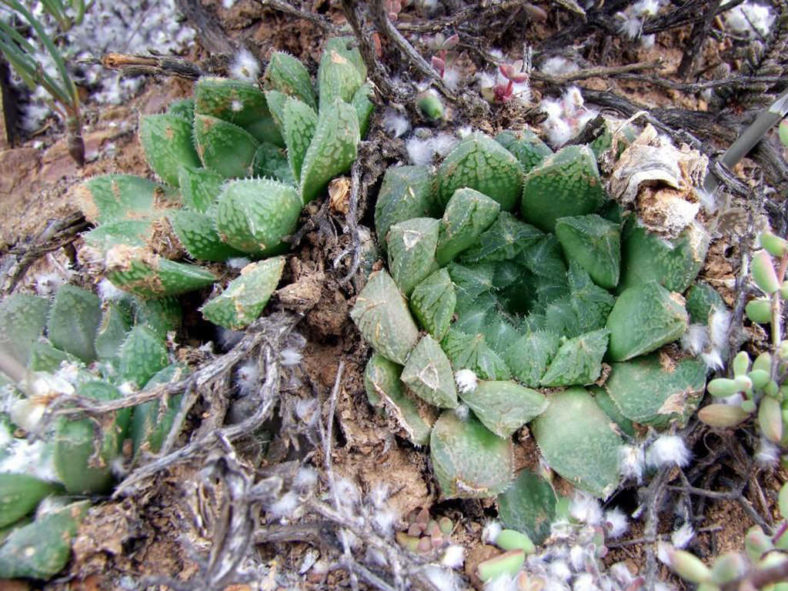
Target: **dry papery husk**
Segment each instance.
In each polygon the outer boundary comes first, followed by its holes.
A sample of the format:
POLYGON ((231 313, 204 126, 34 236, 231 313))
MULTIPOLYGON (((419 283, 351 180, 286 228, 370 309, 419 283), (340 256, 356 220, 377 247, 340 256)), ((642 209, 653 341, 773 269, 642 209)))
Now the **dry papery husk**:
POLYGON ((698 151, 683 145, 677 149, 666 136, 660 136, 654 127, 647 123, 643 131, 623 153, 614 166, 608 182, 608 193, 623 206, 634 207, 642 224, 648 229, 667 238, 675 238, 696 218, 701 206, 696 187, 700 187, 707 170, 708 159, 698 151))

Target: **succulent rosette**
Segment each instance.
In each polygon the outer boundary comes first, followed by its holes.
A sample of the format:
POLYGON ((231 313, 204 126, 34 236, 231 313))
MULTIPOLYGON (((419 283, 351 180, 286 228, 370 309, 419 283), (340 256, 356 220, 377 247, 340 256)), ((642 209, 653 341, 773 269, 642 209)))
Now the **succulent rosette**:
POLYGON ((685 422, 696 408, 705 387, 706 365, 688 354, 666 355, 662 348, 685 335, 690 319, 683 295, 702 267, 709 238, 697 223, 673 239, 650 232, 608 196, 591 146, 570 145, 554 153, 530 131, 505 131, 495 139, 477 132, 463 138, 436 169, 425 166, 397 166, 386 171, 375 207, 375 226, 388 265, 370 275, 350 314, 374 353, 365 371, 369 401, 385 406, 414 444, 429 445, 433 469, 443 498, 500 496, 506 519, 539 541, 546 533, 537 529, 536 506, 547 516, 556 501, 548 483, 539 476, 515 478, 512 435, 527 424, 548 466, 577 487, 598 497, 608 497, 619 485, 619 449, 634 436, 633 422, 659 429, 685 422), (540 499, 525 509, 521 499, 540 499))

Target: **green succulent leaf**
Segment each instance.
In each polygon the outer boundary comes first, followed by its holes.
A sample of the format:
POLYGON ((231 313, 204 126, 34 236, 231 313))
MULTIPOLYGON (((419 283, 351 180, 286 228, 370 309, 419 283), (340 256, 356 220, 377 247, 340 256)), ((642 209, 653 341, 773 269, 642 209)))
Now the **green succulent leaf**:
POLYGON ((272 89, 297 98, 313 110, 317 109, 317 102, 315 93, 309 73, 304 65, 297 59, 289 54, 282 52, 274 52, 271 56, 264 74, 264 85, 266 89, 272 89))
POLYGON ((186 99, 181 99, 173 101, 167 108, 167 113, 179 116, 189 122, 193 121, 195 108, 195 102, 193 98, 188 98, 186 99))
POLYGON ((48 341, 40 340, 32 345, 30 352, 30 356, 29 367, 31 371, 39 371, 51 373, 55 373, 61 366, 64 361, 75 364, 82 363, 79 359, 61 350, 54 347, 48 341))
POLYGON ((538 387, 544 374, 559 348, 560 339, 557 334, 544 330, 537 330, 523 335, 504 352, 504 359, 511 369, 513 375, 524 384, 533 387, 538 387))
POLYGON ((45 298, 29 294, 19 293, 14 293, 3 299, 0 303, 0 347, 24 365, 28 363, 31 356, 33 346, 42 334, 47 323, 50 305, 49 301, 45 298))
POLYGON ((651 352, 668 343, 679 339, 688 328, 688 315, 683 304, 683 298, 672 294, 656 282, 650 282, 623 291, 617 300, 608 318, 607 327, 610 331, 610 340, 609 357, 614 361, 623 361, 651 352))
POLYGON ((293 176, 285 149, 279 147, 271 143, 263 142, 258 147, 255 153, 252 163, 252 171, 254 176, 273 179, 288 185, 296 185, 296 177, 293 176))
POLYGON ((567 337, 574 337, 603 328, 615 302, 615 298, 606 291, 593 283, 588 274, 573 262, 567 275, 570 293, 568 296, 562 297, 549 304, 545 311, 546 325, 547 329, 567 337))
POLYGON ((179 300, 172 296, 163 296, 165 297, 143 299, 138 297, 133 299, 134 324, 138 326, 147 326, 164 340, 170 331, 176 331, 180 328, 182 321, 182 309, 179 300))
POLYGON ((500 133, 494 139, 515 156, 522 166, 524 173, 528 173, 539 164, 547 157, 552 155, 553 151, 534 133, 530 130, 514 131, 507 130, 500 133))
POLYGON ((300 180, 302 167, 307 151, 315 133, 318 121, 317 114, 309 105, 291 97, 286 101, 283 112, 283 134, 287 150, 287 156, 293 177, 300 180))
POLYGON ((131 313, 127 305, 115 302, 110 302, 105 305, 102 314, 102 318, 95 337, 95 349, 98 358, 102 360, 112 360, 118 357, 121 345, 125 340, 132 323, 131 313))
POLYGON ((405 363, 409 354, 419 341, 419 332, 411 316, 404 298, 391 277, 386 271, 382 270, 371 274, 367 283, 357 298, 350 315, 364 337, 383 356, 401 365, 405 363))
POLYGON ((555 354, 548 369, 541 379, 541 385, 548 387, 553 387, 575 385, 588 385, 593 383, 600 377, 602 369, 602 359, 607 349, 609 330, 601 329, 572 338, 563 343, 555 354))
POLYGON ((514 478, 513 469, 513 452, 511 439, 497 437, 472 416, 462 421, 453 411, 444 411, 433 428, 430 438, 430 455, 435 475, 440 487, 442 498, 480 498, 494 496, 506 490, 514 478))
POLYGON ((567 271, 567 267, 564 261, 560 244, 556 237, 551 234, 542 235, 527 244, 523 254, 523 264, 535 275, 540 277, 557 279, 564 283, 563 279, 567 271))
POLYGON ((522 470, 511 486, 498 496, 497 501, 500 520, 505 527, 513 529, 527 533, 534 543, 540 544, 549 537, 551 530, 551 525, 556 515, 556 495, 551 484, 540 476, 528 470, 522 470))
POLYGON ((202 162, 205 167, 218 173, 227 178, 245 177, 250 174, 253 160, 260 142, 239 126, 221 119, 207 115, 196 114, 194 124, 194 139, 198 153, 202 162))
POLYGON ((224 261, 232 257, 242 256, 242 252, 223 242, 218 234, 213 217, 198 212, 182 209, 173 211, 168 217, 172 229, 186 252, 193 258, 208 261, 224 261))
POLYGON ((456 288, 457 307, 464 310, 474 305, 479 297, 483 294, 489 292, 493 289, 493 279, 495 271, 495 267, 491 265, 479 264, 481 265, 463 265, 456 263, 451 263, 446 267, 456 288))
MULTIPOLYGON (((62 416, 56 423, 53 457, 56 473, 70 494, 107 493, 111 488, 113 479, 111 465, 112 460, 119 455, 130 417, 130 409, 123 409, 109 416, 115 420, 105 423, 100 431, 95 422, 88 418, 72 420, 62 416)), ((123 396, 114 386, 102 381, 88 381, 77 390, 79 395, 99 401, 115 400, 123 396)))
POLYGON ((594 399, 598 405, 616 425, 622 433, 632 438, 636 436, 635 426, 632 421, 623 414, 615 402, 605 389, 596 385, 588 389, 593 395, 594 399))
POLYGON ((179 184, 185 207, 200 213, 206 213, 216 201, 221 191, 221 187, 225 181, 224 176, 210 169, 187 166, 182 166, 179 171, 179 184))
POLYGON ((265 93, 266 102, 270 111, 271 117, 276 127, 279 131, 281 133, 284 128, 284 111, 285 105, 288 99, 288 95, 277 90, 267 90, 265 93))
POLYGON ((437 260, 440 265, 445 265, 453 259, 461 252, 474 244, 482 234, 498 217, 500 210, 500 204, 494 200, 479 192, 468 188, 457 189, 449 201, 441 221, 439 239, 436 255, 437 260))
POLYGON ((350 170, 351 165, 356 159, 360 133, 359 124, 355 109, 347 103, 337 100, 324 104, 321 95, 321 107, 314 135, 304 157, 300 177, 300 190, 304 205, 317 197, 325 188, 331 179, 350 170))
POLYGON ((419 283, 411 293, 409 300, 410 308, 419 324, 436 340, 441 340, 449 328, 456 305, 456 296, 454 286, 447 270, 443 268, 430 275, 419 283))
POLYGON ((595 214, 590 215, 560 218, 556 221, 555 232, 566 256, 567 260, 574 261, 587 271, 596 284, 607 289, 614 289, 618 283, 620 270, 620 226, 595 214))
POLYGON ((54 346, 88 363, 96 359, 95 340, 97 330, 101 320, 101 307, 99 298, 93 293, 72 285, 62 285, 58 291, 53 301, 47 322, 47 334, 49 339, 54 346))
POLYGON ((147 326, 137 325, 130 331, 120 350, 119 373, 122 379, 131 383, 138 388, 142 387, 159 371, 169 364, 167 348, 163 338, 147 326))
POLYGON ((562 217, 586 215, 595 212, 602 205, 606 198, 593 152, 586 146, 572 145, 563 148, 555 154, 546 158, 535 168, 526 175, 522 192, 521 213, 524 220, 545 231, 554 231, 557 220, 562 217))
POLYGON ((690 358, 676 361, 655 354, 621 363, 613 363, 610 375, 604 385, 605 389, 625 417, 634 422, 653 426, 662 429, 673 423, 682 426, 695 411, 703 395, 705 386, 706 368, 702 361, 690 358))
POLYGON ((153 222, 147 218, 140 220, 121 220, 105 223, 83 234, 86 245, 106 253, 115 246, 122 245, 141 248, 149 244, 154 234, 153 222))
MULTIPOLYGON (((181 403, 182 395, 178 394, 167 398, 165 411, 160 413, 163 400, 155 399, 138 405, 133 408, 129 430, 132 442, 132 453, 134 458, 138 458, 141 452, 158 453, 173 424, 181 403)), ((147 383, 144 390, 150 390, 155 387, 177 381, 183 378, 188 372, 186 367, 179 365, 170 365, 157 372, 147 383)))
POLYGON ((707 284, 703 283, 696 283, 690 287, 686 295, 686 307, 692 324, 699 324, 708 325, 710 320, 710 315, 716 310, 725 310, 726 306, 720 295, 714 288, 707 284))
POLYGON ((481 133, 476 132, 461 140, 448 154, 438 170, 439 188, 439 202, 445 206, 456 190, 465 187, 474 189, 490 197, 499 203, 505 212, 514 209, 522 189, 523 177, 521 165, 513 155, 493 139, 481 133))
POLYGON ((441 408, 456 408, 458 404, 456 387, 454 381, 454 375, 449 360, 438 342, 428 335, 422 338, 409 355, 400 378, 411 390, 428 403, 441 408))
POLYGON ((406 391, 400 378, 402 367, 387 359, 378 353, 374 353, 367 364, 364 377, 365 388, 370 401, 376 401, 383 404, 387 411, 407 434, 408 438, 416 445, 426 445, 429 441, 430 434, 434 421, 424 409, 424 405, 420 403, 406 391))
POLYGON ((408 296, 419 283, 433 273, 438 267, 435 255, 439 235, 440 221, 432 218, 415 218, 393 225, 390 229, 388 236, 388 256, 389 268, 395 281, 403 293, 408 296))
POLYGON ((118 174, 96 176, 75 187, 75 196, 87 219, 96 224, 104 224, 113 221, 154 217, 164 209, 178 204, 172 190, 152 181, 132 175, 118 174))
POLYGON ((552 395, 547 409, 533 421, 531 428, 544 458, 551 468, 580 489, 600 498, 607 498, 618 485, 618 451, 623 442, 611 426, 608 418, 585 389, 576 387, 552 395))
POLYGON ((175 262, 153 254, 147 249, 121 245, 111 248, 107 254, 107 278, 117 287, 143 298, 155 298, 163 296, 176 295, 200 289, 212 284, 217 279, 213 273, 199 266, 175 262))
POLYGON ((441 210, 433 195, 433 188, 434 180, 429 168, 425 166, 403 166, 386 169, 375 207, 375 227, 380 245, 385 248, 387 234, 390 227, 394 224, 418 217, 439 217, 441 210))
POLYGON ((255 255, 266 256, 286 251, 286 244, 282 241, 295 230, 302 207, 300 197, 293 187, 268 179, 245 179, 228 183, 224 186, 217 205, 216 224, 219 235, 224 242, 241 251, 255 255))
POLYGON ((508 366, 498 354, 489 347, 482 334, 466 334, 451 327, 441 343, 455 370, 464 369, 469 369, 482 379, 491 380, 506 380, 511 378, 511 372, 508 366))
POLYGON ((622 240, 622 271, 619 290, 653 281, 657 281, 672 292, 683 293, 697 276, 704 262, 710 240, 710 234, 698 224, 692 224, 673 240, 667 240, 636 225, 633 220, 624 225, 622 240))
POLYGON ((184 120, 181 116, 172 114, 160 114, 141 117, 139 127, 139 137, 149 165, 160 178, 172 186, 178 186, 178 180, 179 168, 183 165, 197 167, 201 165, 200 159, 194 147, 193 138, 192 122, 184 120))
POLYGON ((252 126, 261 119, 269 117, 269 113, 265 96, 255 83, 234 79, 207 76, 199 79, 194 86, 194 109, 196 114, 217 118, 244 128, 252 126))
POLYGON ((354 42, 350 37, 330 39, 325 46, 318 70, 319 111, 334 103, 338 99, 348 104, 366 79, 366 70, 358 49, 349 49, 349 45, 354 42))
POLYGON ((248 265, 242 269, 240 276, 231 282, 221 294, 203 305, 201 312, 206 319, 215 324, 231 330, 241 330, 258 318, 280 280, 285 262, 285 257, 276 257, 248 265))
POLYGON ((58 491, 60 486, 26 474, 14 473, 0 473, 0 528, 4 528, 14 523, 32 511, 45 497, 58 491))
POLYGON ((359 123, 360 135, 362 139, 366 136, 373 111, 375 106, 370 98, 373 94, 372 84, 364 83, 354 94, 351 103, 355 110, 359 123))
POLYGON ((517 430, 543 412, 548 407, 548 401, 542 394, 536 391, 522 386, 512 381, 480 381, 472 391, 460 393, 460 398, 471 409, 482 424, 499 437, 508 438, 517 430))
POLYGON ((62 570, 68 562, 71 554, 71 544, 81 520, 85 516, 90 505, 90 501, 80 501, 44 515, 28 524, 13 530, 0 548, 0 579, 7 580, 21 578, 45 580, 50 579, 62 570))

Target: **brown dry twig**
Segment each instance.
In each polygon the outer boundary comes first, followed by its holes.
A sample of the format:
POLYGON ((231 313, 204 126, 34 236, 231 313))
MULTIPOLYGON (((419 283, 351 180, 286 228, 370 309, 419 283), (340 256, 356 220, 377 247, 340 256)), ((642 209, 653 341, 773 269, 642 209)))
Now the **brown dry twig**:
MULTIPOLYGON (((232 442, 257 430, 270 415, 278 399, 280 367, 279 354, 285 340, 300 319, 296 316, 283 313, 277 313, 256 322, 247 331, 255 330, 257 334, 247 334, 235 348, 221 359, 229 356, 237 362, 239 355, 231 355, 249 339, 262 349, 265 373, 265 379, 259 392, 260 400, 253 413, 240 423, 225 426, 194 439, 185 446, 136 469, 119 484, 113 494, 115 498, 128 495, 145 480, 176 463, 192 461, 214 448, 219 441, 232 442)), ((235 363, 222 363, 219 370, 214 369, 208 374, 214 377, 230 370, 235 363)), ((247 341, 245 348, 248 352, 250 347, 247 341)))
POLYGON ((0 264, 0 272, 4 278, 0 292, 6 295, 11 293, 24 276, 27 271, 38 259, 47 254, 69 245, 84 231, 88 228, 89 224, 81 212, 75 212, 61 219, 55 219, 50 221, 45 229, 38 234, 29 244, 13 246, 6 251, 0 264))
POLYGON ((340 27, 339 27, 325 18, 300 6, 296 6, 284 0, 258 0, 263 7, 271 8, 281 12, 307 21, 317 26, 330 35, 334 35, 340 33, 340 27))
POLYGON ((531 71, 531 79, 533 80, 555 85, 562 85, 581 80, 592 78, 609 78, 637 72, 658 69, 663 65, 663 61, 659 58, 658 60, 646 62, 640 62, 618 66, 602 66, 586 68, 558 76, 551 76, 538 71, 531 71))
POLYGON ((270 340, 273 335, 283 339, 300 319, 286 313, 276 313, 257 320, 246 329, 243 338, 228 352, 208 362, 190 374, 179 380, 157 386, 151 389, 131 394, 121 399, 99 402, 93 399, 77 396, 64 396, 57 399, 49 410, 51 414, 58 416, 66 415, 83 415, 94 416, 116 411, 125 408, 133 407, 148 401, 177 395, 192 388, 200 390, 215 380, 227 375, 237 363, 246 358, 263 343, 270 340), (279 331, 287 329, 286 333, 279 335, 279 331), (73 407, 65 407, 70 403, 73 407))
POLYGON ((195 80, 205 73, 194 63, 181 58, 167 56, 133 55, 114 53, 109 53, 102 57, 101 63, 105 68, 122 71, 131 76, 146 74, 173 76, 195 80))

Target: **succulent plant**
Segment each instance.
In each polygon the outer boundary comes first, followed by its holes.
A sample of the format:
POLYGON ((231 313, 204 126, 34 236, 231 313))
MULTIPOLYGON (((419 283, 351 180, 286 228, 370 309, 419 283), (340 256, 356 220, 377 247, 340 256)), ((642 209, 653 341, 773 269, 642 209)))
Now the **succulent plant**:
MULTIPOLYGON (((788 390, 788 342, 785 338, 784 310, 788 297, 788 283, 785 278, 788 265, 788 244, 785 240, 770 233, 765 233, 760 236, 761 249, 754 255, 751 270, 751 278, 754 286, 762 295, 751 300, 745 307, 745 313, 751 322, 768 325, 771 338, 770 349, 762 353, 753 361, 745 351, 738 352, 731 365, 731 377, 715 378, 708 383, 707 391, 713 398, 728 399, 710 404, 702 408, 698 413, 701 420, 712 427, 725 428, 736 426, 750 417, 755 417, 763 437, 784 449, 788 446, 788 390)), ((783 461, 788 460, 788 455, 783 454, 783 461)))
MULTIPOLYGON (((148 300, 210 287, 220 279, 215 270, 196 262, 222 262, 237 256, 267 257, 287 252, 286 238, 295 231, 303 206, 323 192, 331 179, 348 171, 357 155, 357 147, 373 109, 363 61, 348 37, 327 40, 315 88, 306 68, 292 56, 279 52, 273 53, 262 81, 264 90, 249 82, 206 76, 195 83, 193 98, 174 102, 166 113, 141 117, 139 135, 148 163, 161 183, 129 175, 110 174, 88 180, 75 190, 87 217, 98 226, 84 236, 91 255, 115 286, 148 300)), ((215 311, 226 305, 212 300, 203 307, 207 315, 238 328, 248 325, 263 308, 255 305, 232 319, 215 311)), ((268 278, 275 286, 280 276, 268 278)))
MULTIPOLYGON (((166 335, 180 326, 181 314, 179 302, 171 298, 145 300, 132 295, 103 301, 89 290, 72 285, 62 285, 50 299, 17 293, 0 302, 0 334, 18 336, 13 342, 5 338, 0 344, 3 354, 13 357, 27 372, 19 384, 4 381, 8 413, 0 415, 3 426, 17 424, 24 431, 41 428, 39 421, 48 400, 63 395, 77 395, 86 400, 106 401, 121 398, 127 393, 180 379, 186 368, 171 364, 166 335)), ((180 406, 180 395, 171 397, 164 412, 159 412, 160 400, 102 415, 101 420, 71 415, 60 416, 46 429, 37 463, 26 455, 24 464, 5 463, 13 471, 0 473, 0 526, 11 531, 0 542, 0 578, 23 577, 48 579, 62 569, 69 557, 71 540, 89 502, 64 506, 61 501, 40 502, 45 498, 64 493, 83 495, 107 494, 113 489, 118 462, 123 462, 123 444, 129 436, 135 456, 158 452, 180 406), (39 514, 33 518, 28 516, 39 506, 39 514)), ((12 445, 19 443, 17 429, 9 428, 15 435, 0 446, 0 454, 11 454, 12 445)))
POLYGON ((689 551, 677 549, 667 543, 660 543, 659 553, 661 558, 679 577, 708 591, 718 591, 723 588, 752 585, 751 580, 757 580, 761 588, 782 591, 786 588, 784 566, 788 558, 788 482, 780 488, 777 504, 780 520, 774 522, 774 533, 768 536, 759 525, 751 526, 744 539, 744 552, 728 552, 715 557, 710 567, 689 551), (781 570, 772 568, 783 565, 781 570))
MULTIPOLYGON (((432 465, 443 497, 484 497, 503 492, 498 503, 512 526, 542 540, 547 533, 536 524, 553 510, 555 499, 530 475, 512 484, 510 436, 528 424, 547 464, 575 486, 596 496, 607 497, 619 484, 619 446, 635 435, 634 422, 662 429, 685 422, 697 407, 705 385, 706 367, 702 361, 659 350, 684 336, 690 321, 683 293, 693 283, 705 256, 708 237, 699 226, 689 229, 667 247, 662 237, 638 226, 635 213, 625 214, 607 197, 592 148, 572 145, 555 154, 531 132, 505 131, 493 139, 477 131, 459 142, 434 172, 427 166, 397 166, 386 171, 375 208, 376 231, 388 266, 371 274, 350 315, 375 352, 368 365, 366 385, 369 399, 386 408, 413 442, 423 446, 429 428, 432 465), (423 406, 444 409, 435 424, 423 406)), ((702 289, 692 297, 693 308, 703 309, 702 289)))

